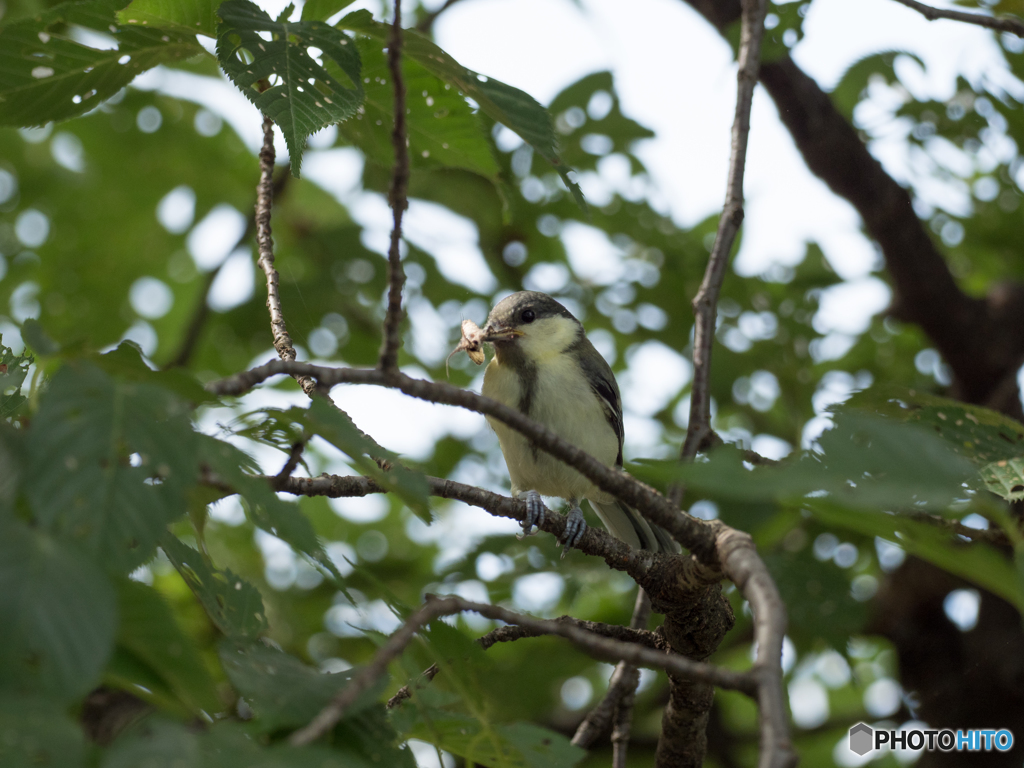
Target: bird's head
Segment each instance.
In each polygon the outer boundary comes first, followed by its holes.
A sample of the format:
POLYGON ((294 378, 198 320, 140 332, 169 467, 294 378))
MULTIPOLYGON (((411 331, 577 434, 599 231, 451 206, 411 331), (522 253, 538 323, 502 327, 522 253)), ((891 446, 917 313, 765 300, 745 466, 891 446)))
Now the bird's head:
POLYGON ((523 291, 508 296, 493 308, 483 331, 483 341, 493 343, 499 362, 520 360, 535 361, 550 356, 560 354, 577 341, 583 334, 582 326, 566 308, 547 294, 530 291, 523 291))

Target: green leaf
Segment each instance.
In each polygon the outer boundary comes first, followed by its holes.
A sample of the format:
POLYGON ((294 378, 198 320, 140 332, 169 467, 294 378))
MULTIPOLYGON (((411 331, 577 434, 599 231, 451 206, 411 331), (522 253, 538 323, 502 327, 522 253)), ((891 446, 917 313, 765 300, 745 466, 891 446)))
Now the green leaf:
POLYGON ((25 396, 21 394, 22 387, 30 365, 34 360, 31 354, 25 352, 16 356, 11 349, 0 345, 0 419, 9 418, 14 415, 26 400, 25 396))
POLYGON ((0 687, 43 692, 57 700, 75 700, 96 685, 113 648, 117 621, 116 599, 112 587, 98 567, 71 548, 16 521, 0 519, 0 634, 0 687))
POLYGON ((327 554, 311 523, 302 513, 297 504, 286 502, 279 498, 266 481, 251 476, 259 470, 252 458, 233 445, 205 436, 200 436, 200 454, 204 462, 248 502, 247 512, 257 526, 281 539, 298 551, 307 555, 333 575, 338 585, 342 584, 343 578, 334 563, 327 554))
MULTIPOLYGON (((523 91, 477 73, 464 67, 429 39, 411 30, 403 30, 403 54, 416 62, 475 101, 484 113, 514 131, 554 166, 582 210, 587 212, 587 206, 578 184, 569 177, 569 170, 559 158, 557 140, 548 111, 534 99, 523 91)), ((374 20, 368 11, 360 10, 343 17, 336 26, 361 33, 386 43, 390 34, 388 26, 374 20)))
POLYGON ((345 745, 335 745, 331 749, 315 746, 295 748, 283 743, 267 747, 252 739, 242 724, 229 722, 219 723, 203 731, 196 731, 184 725, 153 716, 135 725, 117 740, 104 756, 102 768, 253 768, 374 768, 373 764, 365 760, 345 745))
POLYGON ((683 465, 676 461, 641 462, 633 466, 638 477, 658 483, 682 480, 691 488, 716 496, 747 502, 802 500, 810 494, 824 494, 837 503, 854 507, 891 509, 903 506, 927 506, 943 508, 965 495, 963 485, 974 476, 973 467, 941 438, 919 427, 851 410, 837 415, 835 426, 823 434, 819 441, 823 454, 806 452, 795 460, 768 467, 753 467, 743 462, 743 455, 729 445, 711 453, 709 462, 683 465))
POLYGON ((216 37, 216 9, 219 4, 218 0, 132 0, 128 7, 117 13, 118 22, 124 24, 136 24, 170 29, 182 34, 193 34, 200 33, 210 37, 216 37))
POLYGON ((42 125, 49 121, 68 119, 92 109, 130 83, 136 76, 160 63, 184 59, 203 52, 193 37, 186 37, 168 30, 151 30, 139 27, 119 28, 115 15, 125 0, 94 0, 90 2, 72 2, 61 4, 35 17, 10 24, 0 30, 0 124, 20 126, 42 125), (95 49, 74 39, 74 26, 81 26, 113 38, 116 48, 95 49))
POLYGON ((30 318, 26 320, 22 327, 22 336, 25 343, 38 354, 42 356, 49 356, 57 354, 60 350, 60 345, 51 338, 44 330, 38 321, 30 318))
POLYGON ((912 424, 917 424, 940 436, 949 443, 950 449, 976 464, 982 481, 989 490, 1010 501, 1024 500, 1024 425, 1009 417, 990 409, 911 390, 880 388, 857 395, 849 403, 850 407, 873 411, 912 424))
MULTIPOLYGON (((222 666, 235 688, 256 713, 260 730, 269 731, 302 726, 314 718, 347 683, 354 674, 354 670, 333 674, 326 674, 304 664, 298 659, 283 652, 259 643, 246 643, 223 641, 219 651, 222 666)), ((347 712, 352 715, 375 704, 387 682, 383 680, 362 694, 347 712)))
POLYGON ((118 643, 148 665, 165 681, 167 686, 194 712, 202 710, 211 714, 223 709, 213 681, 193 642, 179 627, 169 606, 157 591, 143 584, 125 579, 120 581, 118 589, 121 620, 118 636, 118 643))
POLYGON ((332 16, 352 4, 355 0, 308 0, 303 6, 301 13, 302 20, 313 20, 326 21, 332 16))
POLYGON ((226 569, 222 571, 215 568, 198 552, 184 544, 169 532, 160 540, 160 546, 190 588, 202 604, 211 620, 226 636, 237 638, 254 639, 269 628, 261 596, 257 588, 226 569))
POLYGON ((359 56, 353 41, 340 31, 320 21, 290 22, 282 19, 274 20, 261 9, 247 0, 225 0, 216 11, 223 22, 218 26, 217 53, 221 66, 233 82, 252 103, 281 128, 288 146, 293 174, 298 177, 302 154, 307 136, 329 125, 345 121, 355 113, 363 98, 359 56), (351 81, 352 87, 345 86, 338 78, 343 73, 351 81), (322 64, 310 52, 311 47, 318 49, 322 64), (260 33, 269 35, 270 39, 264 40, 260 33))
POLYGON ((398 463, 396 456, 379 445, 371 438, 361 432, 344 412, 331 406, 321 398, 314 398, 305 414, 305 421, 310 431, 319 435, 349 456, 355 466, 363 473, 371 477, 384 488, 395 493, 422 519, 429 524, 432 520, 427 500, 429 493, 429 487, 423 475, 409 470, 398 463), (391 460, 395 463, 389 471, 382 470, 373 459, 380 458, 391 460))
POLYGON ((80 727, 51 701, 32 696, 21 697, 5 694, 0 696, 0 762, 5 768, 78 768, 85 765, 85 741, 80 727))
POLYGON ((423 740, 472 762, 491 768, 562 768, 575 765, 586 757, 586 751, 571 744, 569 740, 560 734, 530 723, 499 725, 486 729, 474 717, 426 707, 413 703, 419 721, 404 735, 423 740))
POLYGON ((898 544, 908 552, 969 581, 1003 598, 1024 612, 1024 598, 1015 565, 999 551, 983 542, 955 542, 949 532, 931 525, 889 513, 862 511, 839 506, 823 499, 812 499, 806 506, 818 519, 829 525, 883 538, 898 544))
POLYGON ((152 384, 116 380, 88 361, 75 361, 62 367, 52 379, 28 433, 26 489, 37 519, 42 526, 72 540, 114 571, 129 572, 151 557, 166 525, 185 513, 185 490, 196 478, 195 436, 188 418, 189 409, 169 391, 152 384))
MULTIPOLYGON (((492 180, 498 176, 499 170, 480 117, 457 92, 413 59, 403 56, 403 75, 407 91, 407 127, 410 161, 412 169, 460 168, 471 171, 492 180)), ((368 158, 387 168, 393 166, 394 156, 391 136, 394 115, 391 77, 384 53, 376 40, 360 37, 357 43, 363 66, 365 96, 363 108, 357 116, 339 126, 340 134, 366 154, 368 158)))

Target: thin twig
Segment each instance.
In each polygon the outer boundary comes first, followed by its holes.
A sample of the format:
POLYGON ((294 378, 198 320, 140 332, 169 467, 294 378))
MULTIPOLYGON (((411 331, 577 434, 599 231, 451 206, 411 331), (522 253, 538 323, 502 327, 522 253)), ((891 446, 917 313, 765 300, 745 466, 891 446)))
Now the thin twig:
POLYGON ((380 370, 389 371, 397 369, 398 351, 401 345, 401 326, 403 318, 402 295, 405 277, 400 254, 403 214, 408 206, 407 191, 410 170, 407 141, 406 118, 406 90, 402 70, 401 54, 402 42, 401 15, 401 0, 394 0, 394 17, 388 44, 388 61, 394 93, 394 122, 392 137, 395 159, 389 195, 389 200, 393 213, 393 224, 388 255, 389 290, 388 305, 383 328, 383 337, 378 364, 380 370))
MULTIPOLYGON (((578 627, 605 637, 609 637, 627 642, 640 644, 650 648, 664 650, 664 644, 656 634, 645 630, 641 632, 625 627, 577 619, 564 614, 553 621, 578 627)), ((504 625, 493 630, 476 640, 483 650, 487 650, 495 644, 513 642, 518 640, 537 637, 546 634, 530 628, 514 625, 504 625)), ((391 709, 412 696, 411 688, 407 685, 401 687, 387 702, 387 708, 391 709)), ((433 664, 421 674, 414 687, 419 688, 433 680, 440 671, 438 664, 433 664)))
POLYGON ((716 307, 731 250, 744 216, 743 180, 750 124, 752 97, 757 81, 763 25, 766 8, 765 0, 744 0, 737 91, 737 100, 732 131, 732 145, 725 203, 703 280, 693 302, 695 321, 693 352, 694 377, 691 389, 691 404, 687 433, 682 452, 683 459, 693 458, 711 434, 710 411, 710 385, 711 357, 716 324, 716 307))
MULTIPOLYGON (((625 662, 619 662, 609 680, 609 688, 602 700, 591 710, 577 729, 572 740, 573 745, 589 750, 596 741, 607 729, 616 713, 617 708, 630 691, 635 691, 639 678, 636 668, 625 662)), ((635 629, 645 628, 650 617, 651 607, 649 599, 641 586, 638 592, 630 626, 635 629)))
MULTIPOLYGON (((626 768, 628 749, 632 726, 635 698, 640 679, 639 672, 636 667, 620 661, 616 668, 622 667, 622 674, 626 680, 624 684, 625 690, 615 707, 611 740, 613 748, 612 768, 626 768)), ((651 603, 645 591, 641 587, 638 591, 630 626, 637 629, 646 628, 651 612, 651 603)))
POLYGON ((362 668, 334 698, 308 725, 292 734, 289 742, 296 746, 306 745, 322 736, 339 721, 347 709, 385 673, 389 664, 401 654, 421 628, 436 618, 468 611, 477 613, 487 618, 521 626, 538 634, 561 636, 569 640, 593 657, 605 661, 629 660, 636 665, 669 671, 679 676, 754 695, 756 688, 752 675, 689 660, 682 656, 602 636, 567 622, 539 619, 492 605, 471 602, 455 596, 439 597, 428 595, 425 603, 388 639, 368 665, 362 668))
POLYGON ((1006 16, 997 17, 954 10, 938 9, 913 0, 895 0, 898 2, 918 12, 930 21, 942 19, 958 21, 1012 34, 1024 38, 1024 22, 1017 18, 1006 16))
POLYGON ((291 478, 292 474, 298 466, 306 445, 306 440, 298 440, 292 446, 288 458, 279 473, 270 481, 272 486, 277 490, 281 490, 283 485, 291 478))
MULTIPOLYGON (((275 160, 275 151, 273 141, 273 122, 269 117, 263 116, 264 143, 259 155, 260 163, 260 178, 257 189, 257 200, 255 208, 256 236, 259 257, 257 263, 266 275, 268 296, 267 305, 269 311, 274 345, 282 361, 295 361, 296 354, 292 341, 288 333, 282 309, 279 286, 279 277, 274 265, 273 240, 270 220, 273 201, 273 171, 275 160)), ((305 394, 312 396, 317 386, 310 377, 295 376, 305 394)))
MULTIPOLYGON (((225 262, 223 262, 205 275, 188 325, 178 351, 170 361, 163 366, 165 370, 188 365, 194 353, 207 320, 210 315, 209 297, 211 289, 225 262)), ((229 254, 250 241, 256 231, 255 213, 249 220, 245 230, 234 246, 230 249, 229 254)), ((287 187, 291 174, 287 172, 278 175, 273 184, 272 200, 278 200, 287 187)))
POLYGON ((431 12, 426 13, 417 23, 416 30, 423 34, 429 34, 436 20, 441 14, 447 10, 459 0, 446 0, 439 8, 431 12))
MULTIPOLYGON (((742 0, 742 21, 737 80, 737 96, 725 203, 703 280, 693 303, 695 326, 690 417, 681 456, 684 461, 691 460, 713 435, 710 416, 710 392, 711 360, 716 323, 717 303, 733 244, 744 216, 743 180, 748 141, 752 100, 760 66, 760 54, 767 0, 742 0)), ((754 616, 754 632, 758 647, 754 668, 758 679, 758 701, 760 709, 760 767, 777 768, 795 764, 796 758, 789 737, 785 699, 782 683, 781 652, 786 626, 785 606, 767 569, 748 534, 720 525, 716 545, 716 553, 724 571, 750 603, 754 616)), ((682 495, 681 486, 672 490, 672 500, 678 504, 682 495)))

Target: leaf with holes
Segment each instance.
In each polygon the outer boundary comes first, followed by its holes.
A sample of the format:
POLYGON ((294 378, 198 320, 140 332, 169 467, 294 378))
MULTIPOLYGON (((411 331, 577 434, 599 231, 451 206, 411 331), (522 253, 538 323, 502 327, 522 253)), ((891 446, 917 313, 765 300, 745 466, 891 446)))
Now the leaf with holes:
POLYGON ((69 118, 89 111, 130 83, 139 74, 163 62, 181 60, 203 52, 194 37, 170 30, 148 29, 138 26, 120 27, 115 12, 124 4, 124 0, 96 0, 92 2, 72 2, 59 5, 37 16, 10 24, 0 30, 0 125, 32 126, 69 118), (93 32, 93 37, 109 41, 109 47, 96 48, 77 41, 74 27, 83 27, 93 32))
MULTIPOLYGON (((412 169, 463 168, 495 181, 498 174, 498 167, 480 117, 457 92, 416 61, 404 56, 402 69, 407 92, 407 127, 410 161, 412 169)), ((339 126, 340 133, 372 160, 389 169, 395 160, 391 135, 394 116, 393 93, 390 70, 377 40, 360 37, 357 41, 363 66, 365 97, 363 108, 356 117, 339 126)))
POLYGON ((30 365, 34 362, 32 355, 26 352, 16 356, 11 349, 0 344, 0 418, 6 418, 12 416, 26 400, 25 396, 21 394, 22 386, 30 365))
POLYGON ((281 18, 275 21, 260 8, 247 0, 227 0, 219 6, 217 13, 223 22, 218 26, 217 53, 221 66, 235 84, 254 105, 281 128, 288 146, 294 175, 298 178, 302 152, 307 136, 331 124, 345 121, 354 114, 363 100, 360 59, 354 42, 341 31, 320 21, 291 22, 281 18), (350 80, 352 88, 342 84, 341 76, 350 80))
MULTIPOLYGON (((465 68, 429 39, 411 30, 403 30, 403 54, 454 87, 477 103, 484 113, 514 131, 554 166, 582 210, 587 213, 587 205, 578 184, 570 176, 570 170, 559 157, 556 135, 548 111, 532 97, 523 91, 465 68)), ((369 11, 361 10, 344 16, 338 23, 338 27, 361 33, 386 43, 391 32, 388 26, 374 20, 369 11)))
POLYGON ((216 37, 217 16, 216 16, 217 0, 133 0, 128 7, 118 13, 117 19, 120 23, 150 26, 173 30, 182 34, 201 34, 211 37, 216 37))
POLYGON ((850 407, 882 413, 892 418, 922 426, 947 441, 952 450, 977 465, 981 481, 988 490, 1010 501, 1024 500, 1024 425, 1005 415, 980 406, 972 405, 913 390, 881 388, 860 393, 848 402, 850 407))
POLYGON ((268 625, 261 595, 255 587, 228 570, 222 571, 213 567, 202 554, 188 546, 168 532, 164 536, 160 543, 162 549, 206 610, 210 619, 225 635, 235 638, 254 639, 267 629, 268 625))

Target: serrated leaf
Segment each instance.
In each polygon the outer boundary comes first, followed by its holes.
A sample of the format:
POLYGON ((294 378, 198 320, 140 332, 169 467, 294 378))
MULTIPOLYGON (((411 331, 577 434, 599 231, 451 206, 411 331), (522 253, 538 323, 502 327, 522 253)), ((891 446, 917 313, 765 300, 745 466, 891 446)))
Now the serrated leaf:
POLYGON ((112 651, 117 623, 117 607, 113 589, 100 569, 73 549, 44 534, 30 529, 19 522, 0 518, 0 688, 39 691, 57 700, 75 700, 95 686, 112 651))
MULTIPOLYGON (((552 165, 559 174, 582 210, 586 213, 588 209, 578 184, 569 177, 569 170, 559 158, 557 140, 549 113, 543 106, 523 91, 465 68, 433 42, 412 30, 403 30, 403 54, 416 62, 475 101, 485 114, 514 131, 552 165)), ((388 26, 374 20, 368 11, 360 10, 343 17, 336 26, 365 34, 386 44, 390 33, 388 26)))
MULTIPOLYGON (((410 57, 403 57, 403 75, 407 91, 407 128, 410 162, 412 169, 461 168, 493 180, 499 171, 481 119, 458 92, 450 87, 446 90, 444 82, 410 57)), ((363 65, 365 97, 363 107, 359 114, 339 126, 340 134, 380 165, 390 168, 395 160, 391 135, 394 117, 393 98, 390 70, 378 41, 360 36, 357 43, 363 65)))
POLYGON ((359 58, 354 41, 339 30, 319 21, 298 21, 274 20, 260 8, 247 0, 225 0, 216 11, 222 22, 218 27, 217 52, 219 62, 231 80, 254 105, 281 128, 289 149, 292 171, 298 177, 306 137, 326 126, 345 121, 355 113, 363 98, 359 58), (351 81, 352 87, 345 86, 337 77, 343 73, 351 81), (311 47, 317 49, 321 64, 310 52, 311 47))
POLYGON ((186 406, 170 392, 152 384, 114 379, 88 361, 75 361, 58 370, 44 394, 27 436, 26 490, 37 520, 42 526, 73 541, 113 571, 129 572, 149 558, 167 524, 185 513, 185 490, 197 477, 194 437, 186 406))
POLYGON ((0 764, 7 768, 78 768, 85 764, 85 740, 80 726, 72 720, 53 702, 37 696, 17 696, 9 694, 0 695, 0 764))
POLYGON ((207 436, 200 436, 200 458, 248 502, 247 510, 254 524, 286 542, 297 551, 304 553, 332 574, 339 586, 344 581, 335 564, 327 554, 311 523, 302 513, 297 504, 286 502, 279 498, 264 479, 251 477, 251 473, 259 471, 252 458, 234 446, 207 436))
MULTIPOLYGON (((260 730, 269 731, 306 725, 347 684, 354 674, 354 669, 334 674, 326 674, 304 664, 297 658, 259 643, 244 643, 225 641, 220 645, 219 654, 223 668, 234 686, 256 713, 260 730)), ((375 704, 387 682, 383 680, 361 695, 348 711, 351 716, 375 704)))
POLYGON ((203 34, 209 37, 216 37, 216 9, 219 4, 218 0, 132 0, 128 7, 117 13, 118 21, 123 24, 136 24, 171 29, 182 34, 203 34))
POLYGON ((220 570, 211 565, 202 554, 183 543, 169 532, 160 540, 160 546, 186 583, 202 604, 212 622, 226 635, 233 638, 255 639, 269 628, 261 596, 258 589, 227 569, 220 570))
POLYGON ((395 493, 422 519, 429 524, 432 520, 427 500, 429 493, 429 487, 423 475, 412 471, 399 464, 395 455, 382 447, 358 429, 348 415, 319 398, 314 398, 305 414, 305 421, 309 431, 319 435, 349 456, 358 469, 389 491, 395 493), (382 458, 395 462, 389 471, 383 471, 373 459, 382 458))
POLYGON ((212 715, 222 708, 212 678, 192 640, 179 627, 169 606, 157 591, 143 584, 128 580, 121 580, 118 586, 120 621, 118 643, 148 665, 195 714, 202 710, 212 715))
POLYGON ((33 18, 15 22, 0 29, 0 124, 20 126, 39 125, 76 116, 92 109, 127 85, 138 75, 162 62, 180 60, 204 52, 194 38, 171 31, 119 25, 114 16, 125 0, 94 0, 90 2, 70 2, 59 5, 33 18), (73 26, 81 26, 112 38, 116 45, 107 49, 92 48, 74 39, 73 26))

